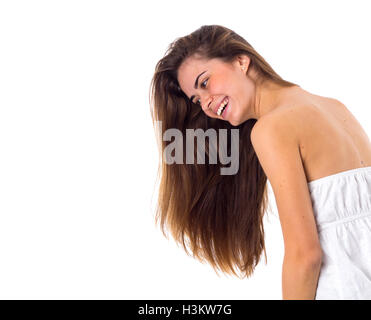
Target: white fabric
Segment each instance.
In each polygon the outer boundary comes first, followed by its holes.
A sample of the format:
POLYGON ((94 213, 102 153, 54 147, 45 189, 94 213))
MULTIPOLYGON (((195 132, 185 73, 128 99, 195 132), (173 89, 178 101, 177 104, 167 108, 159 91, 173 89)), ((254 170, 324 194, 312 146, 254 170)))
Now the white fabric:
POLYGON ((321 178, 308 183, 309 189, 323 253, 323 260, 320 272, 316 296, 316 300, 327 299, 371 299, 371 167, 361 167, 321 178))

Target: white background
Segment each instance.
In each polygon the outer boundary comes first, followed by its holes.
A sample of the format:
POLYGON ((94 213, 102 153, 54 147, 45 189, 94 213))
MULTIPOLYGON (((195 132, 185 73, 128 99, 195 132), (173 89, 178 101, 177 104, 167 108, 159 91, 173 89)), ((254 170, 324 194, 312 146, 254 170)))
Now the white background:
POLYGON ((226 276, 217 276, 211 267, 191 258, 171 239, 167 240, 154 224, 155 188, 158 154, 149 111, 149 85, 156 63, 163 55, 170 42, 206 24, 224 25, 242 35, 271 65, 283 78, 296 83, 310 92, 340 99, 356 117, 370 136, 371 132, 369 100, 371 63, 369 1, 188 1, 182 1, 74 1, 0 1, 0 299, 281 299, 281 266, 283 254, 282 237, 274 199, 270 201, 274 212, 265 223, 268 264, 261 263, 252 278, 243 280, 226 276))

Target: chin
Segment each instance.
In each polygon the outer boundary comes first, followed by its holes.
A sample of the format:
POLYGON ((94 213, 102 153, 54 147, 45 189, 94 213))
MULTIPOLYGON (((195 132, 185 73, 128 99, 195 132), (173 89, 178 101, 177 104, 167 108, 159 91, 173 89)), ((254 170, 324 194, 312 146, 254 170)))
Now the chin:
POLYGON ((231 119, 233 120, 228 120, 229 123, 233 126, 238 126, 243 122, 238 121, 231 119))
MULTIPOLYGON (((245 120, 241 113, 239 112, 231 112, 228 118, 230 119, 226 119, 232 126, 236 126, 236 127, 245 122, 245 120)), ((236 110, 231 110, 234 111, 236 110)))
POLYGON ((232 125, 234 126, 238 126, 244 122, 242 119, 237 119, 234 118, 226 120, 232 125))

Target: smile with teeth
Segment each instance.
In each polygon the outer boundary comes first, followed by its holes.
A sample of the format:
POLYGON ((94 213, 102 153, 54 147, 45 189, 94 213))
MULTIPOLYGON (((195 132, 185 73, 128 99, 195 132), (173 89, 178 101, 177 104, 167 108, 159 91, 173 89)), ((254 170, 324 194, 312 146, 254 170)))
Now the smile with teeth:
POLYGON ((219 115, 220 116, 224 110, 228 102, 228 98, 226 97, 222 102, 220 105, 220 106, 217 111, 217 115, 219 115))

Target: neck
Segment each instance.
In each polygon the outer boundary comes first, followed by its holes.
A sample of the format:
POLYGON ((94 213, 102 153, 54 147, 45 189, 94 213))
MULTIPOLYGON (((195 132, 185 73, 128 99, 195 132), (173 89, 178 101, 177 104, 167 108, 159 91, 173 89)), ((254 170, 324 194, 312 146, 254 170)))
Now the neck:
POLYGON ((256 86, 255 102, 252 109, 252 114, 250 118, 259 119, 270 113, 283 103, 291 94, 291 96, 296 93, 301 89, 297 86, 287 87, 283 87, 271 81, 266 81, 256 86))

